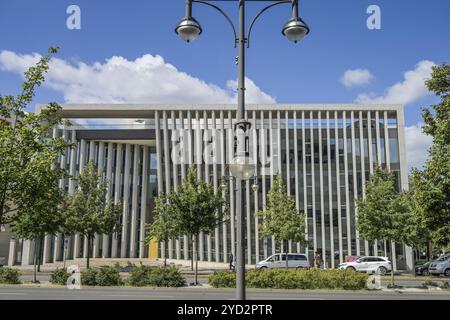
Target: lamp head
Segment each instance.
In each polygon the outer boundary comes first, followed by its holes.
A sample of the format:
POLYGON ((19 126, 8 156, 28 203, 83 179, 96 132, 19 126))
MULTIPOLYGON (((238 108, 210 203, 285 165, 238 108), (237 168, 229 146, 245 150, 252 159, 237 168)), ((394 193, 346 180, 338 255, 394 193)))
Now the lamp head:
POLYGON ((231 162, 229 166, 230 171, 233 177, 243 180, 249 180, 254 174, 256 166, 255 163, 251 157, 245 156, 236 156, 231 162))
POLYGON ((308 34, 309 34, 310 30, 308 26, 302 19, 298 17, 294 17, 289 20, 284 26, 282 30, 282 34, 287 37, 287 39, 296 43, 300 41, 308 34))
POLYGON ((181 38, 188 43, 193 41, 198 38, 198 36, 202 33, 202 29, 200 25, 195 18, 191 17, 185 17, 178 23, 175 29, 175 31, 180 38, 181 38))

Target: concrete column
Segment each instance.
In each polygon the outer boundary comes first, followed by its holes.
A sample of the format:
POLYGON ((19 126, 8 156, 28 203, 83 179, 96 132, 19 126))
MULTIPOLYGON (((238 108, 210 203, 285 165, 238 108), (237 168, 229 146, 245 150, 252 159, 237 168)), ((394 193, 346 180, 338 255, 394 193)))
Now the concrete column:
MULTIPOLYGON (((86 142, 83 138, 81 141, 80 148, 80 155, 79 170, 79 174, 81 174, 86 164, 86 142)), ((82 257, 80 250, 81 246, 81 242, 80 235, 76 233, 74 243, 74 258, 78 258, 82 257)))
MULTIPOLYGON (((272 111, 269 111, 269 140, 270 138, 269 148, 271 157, 270 160, 270 184, 269 191, 272 186, 273 186, 274 176, 276 174, 274 166, 275 166, 275 162, 276 160, 278 164, 277 158, 278 154, 278 146, 282 143, 278 143, 277 135, 276 137, 275 135, 279 132, 274 128, 273 121, 273 116, 272 111)), ((271 254, 275 254, 276 252, 276 240, 274 236, 272 236, 271 239, 272 250, 271 254)))
POLYGON ((130 193, 130 180, 131 158, 131 144, 126 144, 125 154, 124 177, 124 184, 123 207, 122 223, 121 246, 121 252, 120 254, 121 258, 126 258, 129 256, 128 245, 129 238, 128 235, 128 224, 130 193))
POLYGON ((23 266, 33 265, 34 261, 34 252, 35 246, 34 241, 28 240, 24 240, 23 243, 22 255, 21 264, 23 266))
MULTIPOLYGON (((366 189, 366 185, 365 187, 366 181, 366 171, 365 160, 366 150, 364 144, 364 128, 363 115, 362 111, 359 111, 359 119, 360 139, 361 161, 362 191, 362 195, 363 199, 365 199, 366 189)), ((365 247, 364 249, 364 253, 365 255, 369 255, 369 245, 367 240, 364 240, 365 247)))
MULTIPOLYGON (((54 238, 54 242, 55 244, 53 252, 53 260, 56 261, 62 261, 64 257, 63 256, 62 248, 64 235, 60 233, 58 233, 54 238)), ((69 150, 70 149, 66 150, 66 154, 62 154, 61 157, 60 168, 66 172, 68 152, 69 150)), ((65 182, 66 184, 65 178, 59 180, 59 187, 63 190, 65 190, 65 182)), ((67 141, 68 137, 68 133, 66 129, 63 129, 62 136, 65 141, 67 141)))
MULTIPOLYGON (((249 180, 245 181, 245 189, 246 213, 246 230, 247 252, 247 259, 246 263, 251 265, 252 261, 252 252, 251 233, 252 235, 251 228, 251 220, 250 199, 251 182, 252 181, 249 180)), ((249 119, 248 113, 246 110, 245 115, 245 119, 249 119)), ((253 150, 252 151, 252 146, 250 146, 249 151, 249 156, 253 150)), ((249 142, 250 140, 250 135, 249 137, 249 142)))
POLYGON ((14 266, 16 261, 17 241, 13 236, 10 240, 9 245, 8 265, 10 267, 14 266))
MULTIPOLYGON (((261 188, 262 194, 262 210, 266 210, 266 196, 267 198, 266 182, 267 168, 266 168, 268 160, 267 157, 267 140, 266 129, 264 125, 264 111, 260 111, 260 118, 261 124, 259 144, 260 146, 260 156, 262 164, 261 173, 262 184, 261 188)), ((268 247, 267 245, 268 239, 266 236, 263 240, 263 259, 268 258, 268 247)))
MULTIPOLYGON (((319 172, 320 178, 319 176, 320 192, 320 200, 321 222, 321 231, 322 253, 322 257, 325 268, 327 266, 326 247, 325 217, 324 198, 324 186, 323 153, 322 130, 322 115, 320 111, 318 113, 318 129, 319 135, 318 133, 319 145, 319 172)), ((333 255, 333 253, 330 254, 333 255)))
MULTIPOLYGON (((229 184, 230 206, 230 222, 231 244, 230 244, 232 256, 236 256, 236 244, 235 213, 235 202, 234 179, 230 179, 229 184)), ((234 139, 234 133, 232 121, 232 112, 228 110, 228 123, 229 127, 228 134, 228 139, 227 143, 228 147, 228 163, 230 163, 234 156, 234 145, 233 147, 234 139)))
MULTIPOLYGON (((178 187, 178 162, 174 159, 172 159, 172 176, 174 188, 174 191, 176 191, 178 187)), ((181 246, 180 239, 178 236, 175 240, 175 255, 177 260, 181 260, 181 246)), ((173 124, 171 136, 173 137, 177 129, 178 129, 177 124, 177 119, 175 113, 176 112, 172 110, 171 112, 172 126, 173 124)), ((173 151, 174 149, 174 139, 172 138, 170 141, 172 148, 173 151)), ((179 139, 182 139, 181 135, 179 139)), ((181 118, 180 121, 181 123, 181 118)))
MULTIPOLYGON (((224 120, 224 112, 222 109, 220 112, 220 124, 221 128, 220 137, 221 159, 221 178, 225 177, 225 171, 226 161, 225 157, 226 153, 226 142, 225 144, 226 138, 226 132, 224 120)), ((223 261, 224 263, 228 262, 228 258, 229 254, 228 250, 227 231, 227 223, 223 223, 222 230, 222 237, 223 257, 223 261)), ((225 190, 224 192, 223 190, 223 196, 225 199, 226 194, 225 190)))
MULTIPOLYGON (((187 112, 187 118, 188 122, 187 126, 188 132, 188 166, 189 168, 193 166, 193 152, 194 154, 193 142, 192 129, 193 131, 192 124, 192 111, 190 110, 188 111, 187 112)), ((184 256, 186 260, 190 260, 190 251, 191 249, 190 244, 193 238, 189 239, 186 235, 185 237, 185 241, 184 256)))
POLYGON ((354 224, 355 231, 356 237, 356 255, 359 256, 361 255, 359 231, 356 226, 358 221, 357 214, 356 200, 358 199, 358 188, 357 169, 356 146, 355 120, 355 115, 354 111, 351 111, 351 140, 352 150, 352 154, 353 186, 353 199, 355 203, 354 218, 355 223, 354 224))
MULTIPOLYGON (((187 137, 186 133, 185 118, 183 114, 183 111, 179 111, 179 118, 181 121, 182 136, 183 142, 183 153, 182 155, 183 161, 181 165, 181 178, 183 181, 186 177, 186 167, 190 162, 188 159, 187 154, 191 148, 191 146, 189 143, 188 150, 184 149, 186 148, 186 141, 189 140, 185 138, 187 137)), ((189 260, 189 251, 188 253, 189 245, 188 238, 185 234, 183 237, 183 256, 185 260, 189 260)), ((187 111, 188 115, 191 111, 187 111)), ((188 121, 190 121, 189 118, 188 121)))
POLYGON ((336 165, 337 197, 338 222, 338 227, 339 257, 339 261, 341 264, 344 260, 343 255, 342 223, 341 200, 340 172, 340 156, 339 133, 338 112, 336 111, 334 112, 335 120, 335 147, 336 165))
MULTIPOLYGON (((107 163, 106 172, 106 178, 108 182, 108 186, 107 191, 106 200, 109 206, 111 200, 112 188, 113 184, 112 177, 114 146, 115 145, 111 142, 109 143, 108 144, 107 163)), ((104 258, 108 258, 110 257, 109 252, 109 246, 110 242, 109 235, 104 234, 102 237, 102 257, 104 258)))
POLYGON ((139 248, 139 258, 141 259, 145 258, 146 225, 147 221, 147 206, 149 175, 149 164, 150 158, 149 147, 144 145, 143 147, 142 166, 142 175, 141 198, 140 221, 139 248))
MULTIPOLYGON (((169 142, 168 123, 168 119, 167 112, 163 110, 163 130, 164 146, 164 150, 165 154, 164 159, 165 179, 166 187, 165 191, 166 195, 170 194, 171 190, 170 167, 170 153, 169 142)), ((173 259, 173 240, 169 238, 168 245, 168 257, 169 259, 173 259)))
POLYGON ((136 258, 138 253, 137 250, 137 237, 138 227, 137 223, 138 217, 138 206, 139 178, 140 177, 139 170, 139 162, 141 155, 140 153, 141 149, 139 145, 134 145, 133 173, 133 177, 132 179, 133 183, 132 194, 131 222, 130 235, 130 258, 136 258))
POLYGON ((311 164, 311 168, 312 196, 312 200, 313 222, 313 242, 314 252, 318 252, 317 241, 317 226, 316 207, 316 203, 315 180, 315 167, 314 136, 314 116, 312 110, 310 113, 310 142, 311 164))
MULTIPOLYGON (((256 213, 259 209, 258 196, 259 190, 254 193, 254 205, 255 211, 254 215, 255 233, 255 259, 256 263, 260 261, 259 250, 259 245, 260 241, 259 236, 259 220, 256 213)), ((257 122, 257 118, 256 111, 253 111, 253 129, 252 127, 253 133, 253 159, 256 165, 255 172, 256 177, 259 178, 260 176, 258 172, 258 163, 259 165, 258 156, 258 137, 257 122)))
MULTIPOLYGON (((202 156, 203 151, 202 144, 202 132, 201 125, 200 112, 196 110, 195 115, 196 119, 195 142, 196 157, 197 171, 197 178, 202 180, 202 169, 201 171, 203 161, 202 156)), ((197 240, 198 256, 200 261, 204 261, 204 235, 202 231, 197 240)))
MULTIPOLYGON (((123 156, 123 144, 116 144, 116 158, 115 179, 114 198, 114 202, 116 205, 120 203, 122 198, 122 178, 123 156)), ((111 253, 111 258, 119 258, 119 243, 118 234, 117 232, 113 234, 111 253)))
POLYGON ((333 205, 333 197, 332 174, 331 151, 331 143, 330 120, 330 113, 328 110, 326 113, 326 124, 327 146, 327 154, 328 176, 328 201, 329 211, 330 231, 329 229, 330 237, 330 243, 331 263, 331 267, 335 269, 335 259, 334 252, 335 254, 334 237, 334 228, 333 205))
MULTIPOLYGON (((104 169, 105 147, 105 143, 103 142, 99 142, 98 153, 98 162, 97 166, 98 168, 98 173, 103 179, 104 175, 104 169)), ((96 234, 94 239, 93 242, 93 255, 92 253, 93 258, 99 258, 100 256, 99 251, 100 253, 100 239, 101 235, 97 234, 96 234)), ((95 151, 95 146, 94 149, 95 151)))
MULTIPOLYGON (((286 169, 286 179, 287 193, 290 197, 291 195, 291 181, 290 158, 290 147, 289 130, 290 132, 289 123, 289 112, 285 110, 285 141, 286 169)), ((292 242, 293 241, 289 240, 288 245, 288 251, 293 253, 292 248, 292 242)))
MULTIPOLYGON (((294 111, 293 115, 294 127, 294 160, 295 182, 295 197, 296 207, 297 211, 300 211, 300 207, 299 188, 300 188, 299 181, 299 167, 298 162, 299 164, 298 151, 298 116, 297 111, 294 111)), ((300 243, 297 243, 297 252, 299 253, 301 252, 300 243)))
MULTIPOLYGON (((208 128, 209 130, 207 112, 203 110, 203 117, 204 125, 203 134, 202 145, 204 145, 204 147, 202 151, 202 155, 204 158, 205 165, 204 168, 204 180, 206 183, 210 183, 210 176, 209 163, 206 155, 205 152, 207 149, 207 145, 208 141, 207 140, 209 137, 209 133, 208 128)), ((211 235, 207 234, 209 235, 206 235, 206 258, 208 262, 212 261, 212 242, 211 235)), ((203 236, 202 239, 204 238, 203 236)))
MULTIPOLYGON (((220 150, 218 141, 219 139, 216 122, 216 112, 212 110, 212 118, 213 140, 213 184, 215 192, 216 194, 219 186, 218 181, 218 172, 217 168, 219 159, 219 154, 220 150)), ((215 262, 220 262, 220 226, 216 226, 214 233, 214 242, 215 262)))
MULTIPOLYGON (((78 152, 76 136, 76 131, 72 129, 71 134, 71 143, 75 145, 74 146, 70 151, 70 155, 69 174, 70 175, 68 189, 68 194, 71 195, 74 193, 75 189, 75 182, 76 184, 75 178, 76 170, 77 152, 78 152)), ((66 258, 70 259, 74 257, 75 252, 74 247, 72 247, 74 241, 74 237, 75 236, 71 235, 67 248, 66 258)))
POLYGON ((349 160, 348 155, 347 130, 346 120, 347 120, 346 112, 344 111, 342 116, 343 128, 342 127, 343 132, 344 152, 344 161, 345 193, 346 220, 347 232, 347 256, 352 256, 351 234, 351 230, 350 219, 351 215, 350 210, 350 205, 349 182, 349 171, 348 164, 349 160))
MULTIPOLYGON (((303 175, 303 209, 305 213, 305 240, 308 241, 309 239, 308 212, 307 183, 307 177, 306 154, 306 139, 305 116, 305 111, 302 111, 302 153, 303 175)), ((308 257, 309 248, 308 244, 305 247, 305 253, 308 257)))
MULTIPOLYGON (((160 194, 164 192, 163 183, 163 172, 162 165, 163 163, 162 158, 162 154, 165 150, 163 146, 162 148, 161 133, 161 124, 160 112, 156 111, 155 114, 155 123, 156 141, 156 145, 157 151, 156 149, 157 159, 157 178, 158 190, 158 194, 160 194)), ((160 247, 161 257, 164 258, 165 256, 165 243, 161 243, 161 249, 160 247)))

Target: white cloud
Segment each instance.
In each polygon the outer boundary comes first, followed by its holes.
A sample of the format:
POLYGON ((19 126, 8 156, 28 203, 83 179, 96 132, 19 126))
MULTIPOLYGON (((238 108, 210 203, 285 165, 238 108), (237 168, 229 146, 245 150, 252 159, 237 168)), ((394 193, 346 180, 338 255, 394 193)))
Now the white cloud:
MULTIPOLYGON (((73 64, 61 59, 54 58, 50 64, 50 68, 45 85, 54 90, 64 94, 65 103, 204 103, 230 104, 237 102, 236 81, 228 81, 226 88, 222 88, 216 85, 208 83, 179 70, 171 64, 166 63, 161 56, 146 54, 133 61, 119 56, 114 56, 108 59, 104 63, 98 62, 91 64, 80 62, 73 64)), ((22 74, 27 68, 31 66, 41 57, 37 54, 27 54, 23 55, 8 51, 0 51, 0 69, 6 71, 22 74)), ((262 91, 252 80, 247 79, 247 102, 252 103, 275 103, 275 99, 262 91)))
POLYGON ((425 85, 425 80, 431 77, 432 67, 436 65, 433 61, 423 60, 416 65, 414 70, 411 70, 404 73, 404 80, 395 84, 387 89, 385 96, 377 96, 372 93, 359 94, 355 102, 365 104, 408 104, 418 100, 430 94, 425 85))
POLYGON ((408 166, 410 169, 415 167, 421 169, 427 158, 428 154, 428 150, 431 146, 433 141, 432 137, 427 135, 423 133, 422 128, 422 123, 418 123, 418 124, 411 126, 405 128, 406 142, 406 147, 408 166))
POLYGON ((346 87, 349 88, 355 86, 359 86, 369 84, 374 77, 370 72, 369 70, 365 69, 355 69, 353 70, 349 70, 345 71, 344 75, 340 78, 340 82, 346 87))

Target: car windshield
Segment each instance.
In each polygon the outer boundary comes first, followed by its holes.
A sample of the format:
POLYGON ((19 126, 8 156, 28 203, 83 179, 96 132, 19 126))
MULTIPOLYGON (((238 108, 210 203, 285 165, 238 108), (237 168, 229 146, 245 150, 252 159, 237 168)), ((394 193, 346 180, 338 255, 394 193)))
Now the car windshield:
POLYGON ((437 261, 441 262, 444 261, 448 260, 450 257, 450 256, 447 255, 445 256, 440 257, 437 261))

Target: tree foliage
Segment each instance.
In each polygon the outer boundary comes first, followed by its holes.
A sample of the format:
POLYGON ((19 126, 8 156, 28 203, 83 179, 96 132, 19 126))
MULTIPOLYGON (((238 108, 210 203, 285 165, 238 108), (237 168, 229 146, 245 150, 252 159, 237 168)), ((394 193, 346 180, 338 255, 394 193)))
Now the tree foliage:
MULTIPOLYGON (((161 194, 156 200, 155 215, 154 222, 148 227, 150 232, 147 242, 154 236, 160 241, 164 241, 172 237, 186 235, 194 238, 195 244, 200 234, 211 234, 217 226, 221 224, 227 216, 228 212, 227 204, 222 195, 222 189, 215 190, 214 186, 202 180, 197 178, 197 172, 194 166, 188 169, 187 175, 177 190, 168 195, 161 194)), ((196 262, 198 258, 196 254, 193 255, 196 262)), ((197 280, 197 266, 195 274, 197 280)))
MULTIPOLYGON (((30 227, 34 223, 29 223, 30 219, 40 219, 31 216, 18 218, 18 216, 24 213, 42 212, 43 208, 47 206, 49 211, 55 211, 62 196, 54 188, 56 181, 64 176, 65 172, 52 166, 56 161, 59 154, 63 154, 70 145, 63 138, 52 138, 52 132, 58 125, 69 124, 61 118, 61 107, 55 103, 50 103, 38 113, 27 113, 26 110, 32 102, 37 88, 45 81, 45 76, 49 68, 49 63, 53 54, 57 52, 59 48, 49 48, 49 54, 41 58, 37 64, 26 71, 24 75, 25 80, 22 86, 22 90, 17 96, 5 95, 0 95, 0 225, 9 223, 17 219, 21 223, 17 230, 29 235, 42 232, 38 230, 31 231, 30 227)), ((47 229, 44 222, 38 228, 47 229)))
POLYGON ((430 232, 434 244, 440 247, 444 248, 450 245, 450 65, 445 64, 433 68, 432 77, 426 83, 428 89, 436 94, 441 99, 440 103, 434 105, 430 108, 423 109, 423 114, 424 122, 423 131, 427 134, 433 137, 433 144, 428 152, 429 156, 422 170, 414 169, 412 176, 412 183, 414 187, 413 199, 415 204, 414 209, 417 217, 430 232))
MULTIPOLYGON (((267 205, 266 210, 257 212, 257 215, 259 219, 259 233, 261 237, 273 236, 282 242, 289 241, 299 242, 304 244, 308 241, 305 240, 305 213, 297 211, 295 200, 287 194, 286 186, 284 184, 281 177, 277 176, 267 196, 267 205)), ((286 257, 286 265, 288 265, 288 260, 286 257)))
POLYGON ((67 201, 67 208, 65 218, 66 228, 71 231, 87 238, 88 244, 87 266, 89 269, 89 260, 91 253, 91 243, 94 238, 95 234, 101 234, 110 235, 120 228, 120 218, 122 209, 120 204, 114 204, 106 199, 107 192, 109 181, 103 178, 101 173, 99 173, 92 162, 89 162, 77 179, 79 185, 73 195, 68 196, 67 201))

